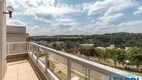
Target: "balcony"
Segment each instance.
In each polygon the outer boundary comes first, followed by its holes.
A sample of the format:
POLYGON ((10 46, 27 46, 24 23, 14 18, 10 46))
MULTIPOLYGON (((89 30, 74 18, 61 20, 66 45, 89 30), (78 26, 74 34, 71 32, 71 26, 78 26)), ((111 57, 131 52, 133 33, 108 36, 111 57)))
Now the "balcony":
POLYGON ((10 62, 7 64, 7 72, 4 80, 38 80, 38 78, 35 73, 30 64, 28 60, 22 60, 18 61, 10 62))
POLYGON ((138 80, 142 80, 142 77, 120 70, 106 66, 101 64, 84 59, 70 54, 55 50, 55 49, 50 48, 31 42, 11 42, 7 43, 7 53, 8 69, 5 78, 7 80, 48 80, 109 80, 110 77, 125 78, 137 77, 140 79, 138 80), (8 76, 11 75, 17 75, 13 78, 17 78, 18 79, 13 79, 8 76), (21 78, 27 76, 25 77, 28 77, 29 75, 30 79, 26 78, 22 78, 24 79, 21 78), (21 75, 25 75, 25 76, 20 76, 21 75), (16 74, 19 73, 18 75, 16 74), (17 67, 18 66, 20 67, 17 67), (21 71, 21 74, 20 73, 21 71), (22 73, 23 72, 25 73, 22 73))

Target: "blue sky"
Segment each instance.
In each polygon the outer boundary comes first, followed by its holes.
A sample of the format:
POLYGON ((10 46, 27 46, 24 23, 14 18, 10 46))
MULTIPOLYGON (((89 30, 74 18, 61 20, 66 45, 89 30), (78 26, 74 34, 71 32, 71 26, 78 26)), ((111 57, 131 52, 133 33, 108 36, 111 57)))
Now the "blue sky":
POLYGON ((67 35, 94 34, 101 34, 108 33, 123 32, 142 33, 142 0, 7 0, 7 6, 13 6, 15 10, 11 19, 7 16, 7 25, 22 26, 26 26, 27 30, 27 32, 31 35, 67 35))

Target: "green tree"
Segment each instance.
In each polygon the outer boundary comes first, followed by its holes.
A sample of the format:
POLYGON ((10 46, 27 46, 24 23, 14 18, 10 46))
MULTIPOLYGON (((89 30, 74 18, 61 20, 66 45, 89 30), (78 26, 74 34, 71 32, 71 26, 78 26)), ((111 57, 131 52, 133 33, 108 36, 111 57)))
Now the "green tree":
POLYGON ((97 53, 98 53, 98 57, 102 59, 103 59, 104 63, 106 61, 109 55, 109 53, 107 49, 96 49, 97 53))
POLYGON ((124 67, 125 62, 127 59, 126 53, 124 49, 120 49, 118 52, 118 56, 117 57, 118 63, 123 65, 124 67))
POLYGON ((57 50, 62 50, 62 47, 57 46, 55 43, 52 45, 52 49, 53 48, 57 50))
POLYGON ((130 49, 129 54, 129 59, 132 64, 137 66, 137 69, 142 63, 142 48, 134 47, 130 49))
POLYGON ((101 55, 100 54, 102 53, 102 49, 96 48, 97 55, 96 56, 98 59, 99 61, 101 59, 101 55))
POLYGON ((115 68, 117 66, 118 56, 118 54, 121 52, 119 50, 113 49, 108 49, 109 55, 109 57, 113 60, 115 68))
POLYGON ((66 41, 65 43, 67 44, 63 47, 65 51, 65 52, 72 53, 78 52, 80 48, 80 44, 77 42, 66 41))
POLYGON ((81 54, 85 55, 89 60, 90 58, 91 57, 95 56, 95 53, 97 53, 94 47, 90 47, 88 46, 86 47, 82 47, 80 50, 80 54, 81 54))

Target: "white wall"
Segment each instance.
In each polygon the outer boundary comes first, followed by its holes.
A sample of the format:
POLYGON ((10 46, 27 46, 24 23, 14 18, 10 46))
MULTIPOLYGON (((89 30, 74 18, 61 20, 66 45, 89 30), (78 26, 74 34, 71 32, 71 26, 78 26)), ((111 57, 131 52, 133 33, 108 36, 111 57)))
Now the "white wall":
POLYGON ((26 31, 26 27, 22 26, 7 26, 7 42, 25 42, 27 37, 26 31))

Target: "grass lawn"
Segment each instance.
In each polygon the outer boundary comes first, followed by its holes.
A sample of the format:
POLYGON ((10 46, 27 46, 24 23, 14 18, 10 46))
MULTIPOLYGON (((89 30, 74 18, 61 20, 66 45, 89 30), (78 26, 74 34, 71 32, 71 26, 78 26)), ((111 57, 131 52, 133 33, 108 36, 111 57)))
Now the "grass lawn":
POLYGON ((62 80, 67 80, 67 75, 62 72, 63 71, 59 71, 55 74, 62 80))

